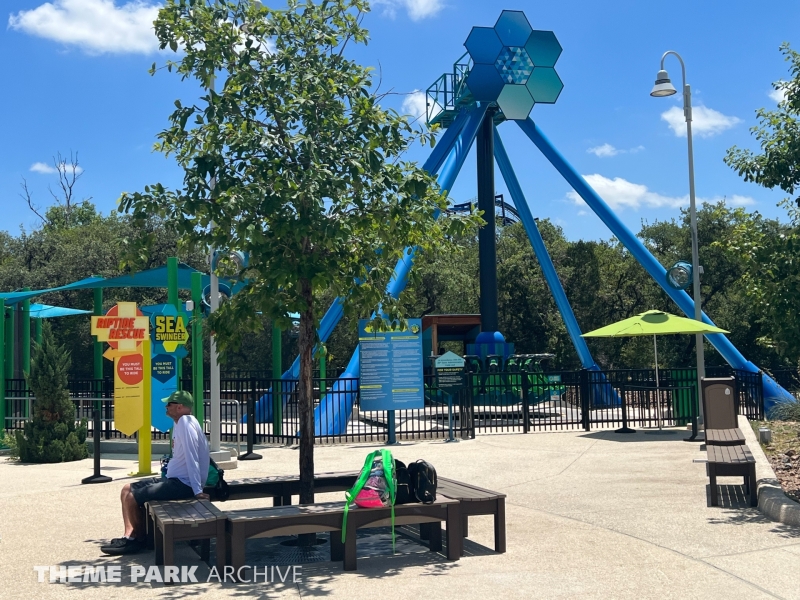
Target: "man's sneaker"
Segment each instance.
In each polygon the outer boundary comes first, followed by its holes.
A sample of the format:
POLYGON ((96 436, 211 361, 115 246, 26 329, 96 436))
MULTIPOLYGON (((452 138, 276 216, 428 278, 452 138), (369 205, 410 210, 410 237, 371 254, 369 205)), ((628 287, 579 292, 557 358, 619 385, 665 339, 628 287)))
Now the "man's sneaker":
POLYGON ((134 554, 141 551, 145 548, 145 544, 142 541, 123 538, 117 545, 109 545, 101 547, 101 551, 105 554, 110 555, 121 555, 134 554))
POLYGON ((119 537, 121 538, 114 538, 112 539, 108 542, 102 545, 101 548, 103 547, 107 547, 118 546, 124 543, 128 538, 124 537, 119 537))

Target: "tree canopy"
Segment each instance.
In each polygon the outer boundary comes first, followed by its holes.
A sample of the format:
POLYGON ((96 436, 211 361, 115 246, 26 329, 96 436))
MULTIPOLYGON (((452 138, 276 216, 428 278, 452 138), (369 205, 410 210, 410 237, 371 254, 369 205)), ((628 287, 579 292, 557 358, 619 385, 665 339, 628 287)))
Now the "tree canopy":
MULTIPOLYGON (((756 154, 748 149, 742 149, 736 146, 729 149, 724 159, 725 163, 731 167, 747 181, 754 182, 770 189, 777 187, 791 195, 795 194, 800 184, 800 53, 792 49, 788 43, 783 43, 780 48, 790 66, 791 80, 779 81, 773 84, 774 89, 783 94, 776 110, 758 109, 756 113, 759 123, 750 130, 760 144, 762 153, 756 154)), ((800 195, 793 200, 800 206, 800 195)))
POLYGON ((414 142, 433 143, 433 134, 411 128, 406 118, 382 107, 370 69, 347 58, 348 45, 367 43, 367 34, 360 21, 369 8, 366 0, 331 0, 318 3, 289 0, 285 9, 274 10, 248 0, 185 1, 167 0, 154 25, 162 49, 180 50, 180 58, 167 64, 167 69, 198 83, 204 94, 197 104, 185 106, 178 100, 168 128, 159 134, 158 150, 175 158, 184 172, 183 188, 174 191, 157 184, 121 197, 120 208, 142 222, 156 214, 168 221, 187 245, 245 252, 250 263, 237 274, 244 287, 214 314, 211 324, 223 352, 237 345, 244 324, 260 328, 259 312, 288 327, 290 312, 300 313, 300 447, 301 502, 313 501, 313 442, 312 353, 323 308, 318 299, 326 293, 342 297, 345 314, 367 317, 377 309, 387 322, 403 318, 401 302, 386 291, 398 260, 404 258, 411 246, 423 252, 462 232, 475 218, 436 218, 448 205, 431 175, 402 157, 414 142))

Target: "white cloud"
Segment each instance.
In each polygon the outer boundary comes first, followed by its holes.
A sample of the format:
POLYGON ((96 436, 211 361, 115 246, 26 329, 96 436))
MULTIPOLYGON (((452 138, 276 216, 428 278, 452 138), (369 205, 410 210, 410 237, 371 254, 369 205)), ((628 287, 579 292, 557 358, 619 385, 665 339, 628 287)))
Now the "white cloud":
POLYGON ((616 148, 612 145, 607 143, 602 144, 602 145, 594 147, 588 149, 587 152, 594 154, 599 157, 603 158, 616 156, 618 154, 623 154, 627 153, 634 154, 645 150, 644 146, 640 145, 636 147, 625 150, 616 148))
POLYGON ((44 174, 52 174, 58 172, 55 168, 45 163, 41 162, 36 162, 30 167, 30 171, 39 173, 44 174))
POLYGON ((611 157, 617 155, 620 151, 610 144, 606 143, 601 145, 587 149, 587 153, 592 153, 599 157, 611 157))
MULTIPOLYGON (((742 121, 738 117, 725 115, 715 110, 702 106, 692 107, 692 126, 693 134, 703 137, 711 137, 733 127, 742 121)), ((676 106, 674 106, 660 115, 662 120, 666 121, 677 137, 685 137, 687 132, 683 109, 676 106)))
POLYGON ((133 0, 118 7, 113 0, 52 0, 30 10, 24 10, 9 16, 8 27, 36 36, 77 47, 91 54, 116 53, 151 53, 158 51, 158 43, 153 30, 153 22, 157 16, 159 6, 142 0, 133 0))
MULTIPOLYGON (((785 100, 786 96, 785 89, 772 89, 768 94, 769 97, 778 104, 785 100)), ((785 83, 781 81, 777 83, 785 83)))
MULTIPOLYGON (((650 191, 647 186, 631 182, 619 177, 610 179, 599 174, 584 175, 585 180, 610 207, 615 210, 650 208, 668 208, 689 207, 689 194, 677 197, 667 196, 650 191)), ((713 204, 723 200, 728 204, 735 206, 753 205, 756 201, 750 197, 738 195, 733 195, 729 197, 717 196, 710 198, 695 198, 698 206, 705 202, 713 204)), ((586 204, 575 191, 569 191, 567 195, 568 199, 578 206, 585 207, 586 204)))
MULTIPOLYGON (((42 174, 54 174, 58 172, 58 169, 46 163, 40 162, 35 162, 29 169, 30 171, 42 174)), ((73 169, 72 164, 66 161, 60 164, 66 172, 71 175, 73 174, 73 169)), ((74 168, 74 174, 78 175, 83 172, 83 168, 77 165, 74 168)))
POLYGON ((426 114, 426 94, 418 90, 414 90, 411 94, 407 95, 402 104, 401 109, 402 113, 411 115, 415 118, 425 118, 426 114))
POLYGON ((716 197, 711 200, 713 202, 719 201, 720 199, 725 200, 726 203, 735 206, 747 206, 756 204, 756 201, 751 197, 738 195, 734 194, 733 196, 727 197, 719 198, 721 197, 716 197))
POLYGON ((399 10, 405 9, 412 20, 416 21, 436 15, 444 6, 443 0, 375 0, 372 5, 380 5, 384 7, 383 10, 384 14, 394 18, 399 10))

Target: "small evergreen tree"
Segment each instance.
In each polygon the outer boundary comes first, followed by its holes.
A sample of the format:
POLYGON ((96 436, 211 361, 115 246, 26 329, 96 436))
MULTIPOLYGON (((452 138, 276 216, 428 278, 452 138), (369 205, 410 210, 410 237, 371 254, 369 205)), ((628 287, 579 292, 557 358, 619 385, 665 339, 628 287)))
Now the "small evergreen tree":
POLYGON ((76 428, 75 417, 75 409, 67 388, 67 377, 70 364, 70 356, 63 346, 57 346, 50 326, 46 321, 43 325, 42 344, 34 344, 31 366, 31 372, 27 377, 28 385, 34 396, 32 420, 25 423, 23 432, 16 432, 16 443, 20 460, 24 462, 49 463, 72 461, 86 458, 88 454, 85 443, 87 432, 87 427, 85 418, 76 428))

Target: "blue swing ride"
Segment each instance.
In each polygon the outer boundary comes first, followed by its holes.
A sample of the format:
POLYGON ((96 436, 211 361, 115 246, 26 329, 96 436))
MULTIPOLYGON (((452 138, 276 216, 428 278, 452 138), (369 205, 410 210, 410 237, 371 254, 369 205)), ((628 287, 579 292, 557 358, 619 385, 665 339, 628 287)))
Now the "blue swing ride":
MULTIPOLYGON (((499 169, 583 367, 591 371, 600 371, 587 346, 510 161, 496 126, 506 122, 514 122, 535 146, 687 316, 693 319, 694 303, 687 291, 669 286, 666 270, 561 154, 529 115, 535 104, 555 104, 564 86, 554 67, 563 49, 553 32, 534 30, 522 11, 503 10, 494 27, 473 27, 464 45, 467 52, 453 64, 452 72, 445 73, 428 88, 426 117, 428 124, 438 124, 446 130, 422 167, 436 177, 443 192, 450 191, 474 143, 478 157, 478 206, 486 214, 495 214, 494 162, 499 169)), ((479 231, 479 253, 481 264, 481 332, 476 341, 482 355, 498 354, 508 357, 510 346, 497 329, 497 310, 494 235, 494 219, 479 231)), ((322 398, 314 413, 316 435, 338 435, 346 432, 358 391, 360 355, 357 347, 343 373, 322 398)), ((723 334, 710 334, 705 337, 734 369, 758 374, 759 368, 744 357, 723 334)), ((398 262, 387 291, 396 298, 404 288, 415 257, 415 248, 410 248, 403 259, 398 262)), ((763 375, 764 409, 768 411, 777 403, 795 400, 791 395, 768 376, 763 375)), ((336 299, 322 318, 318 334, 324 344, 343 315, 342 301, 336 299)), ((271 422, 273 411, 272 390, 258 399, 256 421, 271 422)), ((598 382, 595 405, 619 405, 620 400, 607 383, 598 382)), ((281 377, 284 403, 299 375, 299 356, 281 377)), ((709 317, 703 313, 703 322, 714 325, 709 317)))

